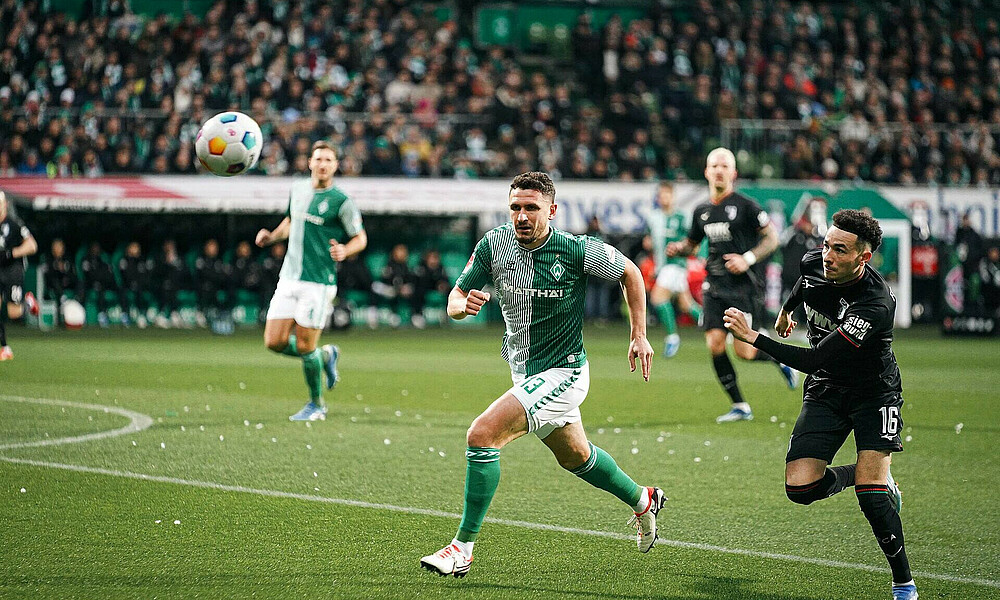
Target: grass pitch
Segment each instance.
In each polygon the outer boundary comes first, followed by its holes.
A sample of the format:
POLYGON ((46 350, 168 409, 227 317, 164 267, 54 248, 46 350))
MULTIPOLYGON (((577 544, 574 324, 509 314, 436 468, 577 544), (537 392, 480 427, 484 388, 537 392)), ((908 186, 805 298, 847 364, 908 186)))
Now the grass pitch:
MULTIPOLYGON (((889 574, 852 492, 805 507, 786 501, 782 479, 784 450, 801 402, 801 390, 788 391, 772 366, 739 362, 736 367, 756 420, 717 426, 713 418, 728 408, 697 330, 686 330, 680 355, 668 361, 657 355, 650 383, 627 371, 625 326, 586 329, 593 385, 582 410, 590 439, 611 453, 637 482, 662 486, 670 500, 660 518, 661 543, 647 555, 638 554, 626 522, 630 512, 612 497, 563 472, 533 435, 514 442, 502 452, 502 478, 467 579, 439 578, 419 569, 417 560, 451 540, 463 501, 465 431, 472 419, 511 384, 499 353, 500 330, 364 331, 323 335, 342 347, 341 382, 328 396, 329 419, 307 425, 286 420, 305 402, 300 362, 266 352, 256 331, 223 338, 201 332, 121 331, 56 332, 9 331, 17 359, 0 364, 0 592, 2 598, 704 598, 785 600, 889 597, 889 574), (140 431, 117 431, 148 419, 152 425, 140 431)), ((895 348, 903 372, 905 449, 892 468, 904 491, 903 519, 908 551, 922 598, 1000 598, 1000 468, 994 459, 1000 428, 996 341, 943 339, 931 330, 900 331, 895 348)), ((853 438, 837 462, 853 460, 853 438)))

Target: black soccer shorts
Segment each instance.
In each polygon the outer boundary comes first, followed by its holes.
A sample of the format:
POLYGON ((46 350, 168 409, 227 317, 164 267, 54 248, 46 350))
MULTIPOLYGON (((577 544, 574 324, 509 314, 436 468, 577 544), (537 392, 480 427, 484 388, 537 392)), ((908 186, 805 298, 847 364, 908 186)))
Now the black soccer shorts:
POLYGON ((731 307, 735 307, 752 317, 750 325, 752 329, 759 330, 762 326, 766 328, 767 326, 759 322, 763 313, 761 304, 756 293, 748 287, 746 294, 719 296, 706 292, 703 297, 703 306, 702 329, 707 331, 713 329, 725 329, 723 318, 725 310, 731 307))
POLYGON ((21 303, 24 295, 24 271, 19 268, 14 269, 0 269, 0 301, 12 303, 21 303))
POLYGON ((807 381, 802 409, 793 429, 785 463, 802 458, 816 458, 830 463, 851 432, 855 434, 856 449, 895 452, 903 451, 900 435, 904 423, 899 412, 903 402, 902 395, 897 392, 884 392, 874 393, 861 389, 847 389, 807 381))

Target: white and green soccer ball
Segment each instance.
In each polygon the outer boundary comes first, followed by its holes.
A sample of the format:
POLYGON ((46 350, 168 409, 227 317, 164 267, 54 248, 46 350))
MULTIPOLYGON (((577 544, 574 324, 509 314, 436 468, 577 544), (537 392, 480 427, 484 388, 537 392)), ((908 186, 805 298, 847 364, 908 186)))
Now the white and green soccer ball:
POLYGON ((198 158, 204 168, 215 175, 228 177, 242 174, 252 168, 258 161, 263 143, 261 129, 254 119, 241 112, 230 111, 216 115, 204 123, 195 140, 195 150, 198 158))

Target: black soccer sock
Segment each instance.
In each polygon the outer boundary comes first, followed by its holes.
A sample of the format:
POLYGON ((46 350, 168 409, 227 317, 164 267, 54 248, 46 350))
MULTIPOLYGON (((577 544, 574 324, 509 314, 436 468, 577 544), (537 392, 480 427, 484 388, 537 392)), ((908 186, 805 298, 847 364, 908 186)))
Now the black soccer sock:
POLYGON ((6 334, 5 323, 3 318, 0 318, 0 347, 7 346, 6 334))
POLYGON ((787 497, 792 501, 799 504, 808 505, 815 501, 827 498, 854 484, 854 473, 857 465, 845 465, 826 469, 823 477, 809 484, 798 486, 786 484, 785 488, 787 497))
POLYGON ((891 570, 894 583, 908 583, 912 578, 904 546, 904 537, 900 518, 888 494, 888 487, 883 484, 863 484, 856 486, 856 492, 861 509, 871 526, 877 541, 887 559, 891 570))
POLYGON ((719 381, 731 399, 733 404, 745 402, 744 401, 738 386, 736 373, 730 360, 727 353, 723 352, 722 354, 713 356, 712 361, 719 381))
POLYGON ((837 478, 838 489, 831 493, 837 493, 848 487, 853 487, 855 483, 856 464, 841 465, 843 466, 830 467, 827 469, 833 471, 837 478))

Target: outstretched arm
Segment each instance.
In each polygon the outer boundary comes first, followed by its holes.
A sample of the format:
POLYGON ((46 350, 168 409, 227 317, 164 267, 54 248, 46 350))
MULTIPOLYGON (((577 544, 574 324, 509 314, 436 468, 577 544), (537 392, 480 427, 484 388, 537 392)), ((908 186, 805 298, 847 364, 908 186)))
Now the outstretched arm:
POLYGON ((813 373, 834 358, 857 349, 837 328, 812 349, 780 343, 750 328, 743 312, 736 308, 731 307, 725 311, 723 319, 726 327, 736 338, 751 344, 770 355, 780 362, 804 373, 813 373))
POLYGON ((629 259, 625 258, 625 270, 620 282, 629 311, 630 331, 630 341, 628 353, 630 370, 634 372, 636 368, 636 358, 638 358, 644 380, 648 381, 653 353, 652 348, 646 337, 646 321, 645 288, 641 273, 637 266, 629 259))

